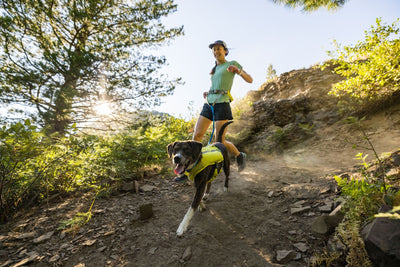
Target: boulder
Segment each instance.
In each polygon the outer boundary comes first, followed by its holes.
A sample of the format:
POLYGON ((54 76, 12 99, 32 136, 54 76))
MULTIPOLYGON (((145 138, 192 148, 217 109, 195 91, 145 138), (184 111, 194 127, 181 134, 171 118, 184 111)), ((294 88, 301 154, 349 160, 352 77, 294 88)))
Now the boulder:
POLYGON ((387 218, 377 218, 363 228, 362 233, 362 237, 364 241, 366 249, 368 253, 371 260, 377 266, 382 267, 380 266, 391 267, 400 266, 400 220, 393 219, 387 218))

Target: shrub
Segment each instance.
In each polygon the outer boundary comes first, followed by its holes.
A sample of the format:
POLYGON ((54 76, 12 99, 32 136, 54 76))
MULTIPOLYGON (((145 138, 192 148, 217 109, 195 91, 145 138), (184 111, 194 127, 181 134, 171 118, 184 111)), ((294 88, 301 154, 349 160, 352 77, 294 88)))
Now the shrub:
POLYGON ((55 136, 47 137, 28 120, 7 126, 3 126, 0 132, 0 153, 1 159, 0 174, 1 184, 0 189, 1 199, 0 201, 1 221, 5 221, 8 216, 19 207, 28 206, 44 198, 53 192, 66 191, 71 191, 78 185, 82 184, 86 178, 81 167, 85 162, 84 156, 90 148, 86 139, 80 140, 72 136, 59 138, 55 136))
POLYGON ((322 66, 324 68, 331 65, 336 66, 334 70, 337 73, 348 78, 338 83, 334 84, 329 94, 334 95, 340 98, 340 104, 343 111, 359 111, 373 108, 383 102, 390 101, 390 98, 398 93, 400 89, 400 48, 399 29, 397 25, 398 20, 391 25, 382 24, 380 19, 376 19, 376 27, 372 26, 370 30, 365 32, 365 40, 359 42, 354 46, 346 46, 342 47, 334 41, 337 50, 327 52, 333 59, 322 66))
POLYGON ((142 176, 143 170, 146 166, 163 163, 167 158, 166 148, 168 143, 183 139, 190 139, 192 124, 180 119, 169 117, 153 117, 150 123, 109 136, 79 135, 73 131, 67 136, 47 136, 28 120, 2 127, 0 133, 0 154, 1 158, 0 167, 0 222, 6 221, 16 210, 39 202, 57 192, 67 192, 87 188, 96 188, 98 192, 113 183, 118 181, 142 176))

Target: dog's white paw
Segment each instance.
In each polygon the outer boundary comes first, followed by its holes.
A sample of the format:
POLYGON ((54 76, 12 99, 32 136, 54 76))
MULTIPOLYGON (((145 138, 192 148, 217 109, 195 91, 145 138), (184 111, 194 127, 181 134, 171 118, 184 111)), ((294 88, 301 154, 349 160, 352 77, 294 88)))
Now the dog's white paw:
POLYGON ((176 233, 178 237, 181 237, 185 231, 184 229, 181 229, 181 227, 179 227, 176 233))
POLYGON ((188 223, 185 221, 183 221, 179 226, 176 232, 177 236, 179 237, 183 235, 186 231, 188 227, 188 223))
POLYGON ((224 192, 228 192, 228 187, 224 187, 224 192))

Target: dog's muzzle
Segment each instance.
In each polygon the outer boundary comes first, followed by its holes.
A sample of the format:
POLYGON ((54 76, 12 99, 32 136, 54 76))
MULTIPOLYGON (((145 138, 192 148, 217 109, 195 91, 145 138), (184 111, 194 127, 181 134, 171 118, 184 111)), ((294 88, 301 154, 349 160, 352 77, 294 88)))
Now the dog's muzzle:
POLYGON ((176 164, 174 171, 175 174, 180 175, 184 173, 187 167, 185 163, 180 154, 178 154, 173 157, 173 163, 176 164))
POLYGON ((176 155, 175 157, 174 155, 173 162, 174 164, 178 164, 181 163, 181 156, 180 155, 176 155))

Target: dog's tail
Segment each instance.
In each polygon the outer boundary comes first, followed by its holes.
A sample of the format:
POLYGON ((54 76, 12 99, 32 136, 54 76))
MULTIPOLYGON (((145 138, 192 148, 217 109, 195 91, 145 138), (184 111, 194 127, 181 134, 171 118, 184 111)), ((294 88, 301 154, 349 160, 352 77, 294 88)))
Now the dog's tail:
POLYGON ((222 137, 226 127, 230 124, 234 122, 233 121, 229 121, 224 124, 222 126, 218 134, 217 139, 216 141, 218 142, 222 142, 222 137))

